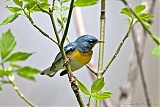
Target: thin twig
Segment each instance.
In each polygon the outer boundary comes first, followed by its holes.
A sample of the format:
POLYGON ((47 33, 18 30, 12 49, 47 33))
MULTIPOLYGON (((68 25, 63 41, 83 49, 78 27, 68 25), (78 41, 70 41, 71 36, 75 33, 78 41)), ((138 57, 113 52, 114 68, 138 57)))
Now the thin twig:
POLYGON ((49 14, 49 12, 40 7, 40 6, 37 0, 35 0, 36 4, 41 11, 45 13, 49 14))
POLYGON ((40 7, 40 5, 39 5, 37 0, 35 0, 36 4, 41 11, 49 15, 52 23, 52 26, 54 30, 58 43, 60 42, 60 40, 57 30, 54 20, 53 15, 53 9, 52 8, 50 9, 49 7, 49 12, 40 7))
POLYGON ((52 24, 52 26, 54 30, 54 32, 56 36, 58 43, 60 43, 60 38, 58 34, 58 33, 55 22, 54 23, 53 13, 51 9, 49 9, 49 14, 52 24))
POLYGON ((55 0, 53 0, 52 3, 52 8, 51 10, 53 13, 54 9, 55 0))
POLYGON ((107 70, 108 68, 116 57, 121 49, 121 48, 123 45, 125 41, 130 35, 131 29, 132 29, 132 25, 133 21, 132 21, 125 36, 120 44, 117 49, 115 53, 110 60, 106 66, 102 73, 103 75, 107 70))
POLYGON ((32 25, 40 32, 43 33, 41 34, 48 38, 55 43, 58 44, 56 40, 55 40, 51 37, 39 27, 36 25, 31 16, 26 13, 24 9, 23 8, 24 13, 29 20, 32 25))
POLYGON ((61 41, 60 46, 63 46, 65 40, 67 36, 68 31, 71 18, 73 8, 74 2, 74 0, 71 0, 69 11, 67 22, 66 24, 64 33, 61 41))
POLYGON ((86 65, 86 66, 91 72, 97 76, 97 74, 96 70, 91 67, 90 64, 91 63, 87 64, 86 65))
POLYGON ((17 86, 14 81, 14 75, 10 76, 8 76, 9 81, 12 85, 15 90, 22 99, 32 107, 37 107, 35 105, 26 98, 17 86))
POLYGON ((136 38, 136 36, 134 30, 135 29, 132 29, 132 33, 133 37, 132 35, 133 39, 135 48, 136 55, 137 57, 137 61, 139 68, 140 72, 141 76, 140 74, 142 82, 142 83, 144 90, 146 100, 148 107, 152 107, 151 106, 149 95, 147 89, 146 81, 145 80, 144 73, 142 65, 142 58, 140 56, 139 47, 138 49, 139 45, 138 42, 136 38))
MULTIPOLYGON (((132 105, 127 105, 127 101, 128 102, 132 101, 134 95, 137 82, 138 72, 138 67, 139 69, 138 65, 139 66, 137 62, 139 62, 136 60, 138 60, 136 56, 137 56, 135 50, 134 51, 131 56, 130 66, 128 76, 127 82, 123 85, 121 89, 122 89, 121 92, 119 106, 122 107, 129 107, 132 105)), ((136 34, 140 36, 136 36, 138 44, 138 47, 137 46, 134 48, 138 48, 139 53, 140 60, 142 60, 144 55, 145 43, 147 36, 146 31, 141 27, 143 26, 138 25, 135 31, 136 31, 136 34)), ((142 3, 142 4, 146 4, 146 7, 145 12, 149 12, 153 14, 153 10, 155 5, 156 0, 149 1, 147 0, 143 0, 142 3)))

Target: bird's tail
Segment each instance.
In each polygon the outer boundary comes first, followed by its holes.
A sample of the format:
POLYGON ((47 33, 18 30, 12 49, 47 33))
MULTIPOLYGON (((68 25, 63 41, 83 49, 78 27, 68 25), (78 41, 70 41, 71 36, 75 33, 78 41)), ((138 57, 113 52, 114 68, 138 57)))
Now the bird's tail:
POLYGON ((52 77, 57 73, 57 71, 51 70, 50 67, 41 72, 41 75, 46 75, 52 77))

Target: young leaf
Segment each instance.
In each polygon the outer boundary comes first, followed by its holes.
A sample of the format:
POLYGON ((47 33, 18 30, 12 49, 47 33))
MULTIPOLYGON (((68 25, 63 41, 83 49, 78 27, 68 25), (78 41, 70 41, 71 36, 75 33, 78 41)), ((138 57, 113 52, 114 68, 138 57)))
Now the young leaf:
MULTIPOLYGON (((39 3, 39 6, 44 9, 49 9, 50 4, 46 3, 39 3)), ((32 12, 36 12, 41 11, 38 6, 35 6, 32 10, 32 12)))
POLYGON ((141 13, 137 16, 142 20, 145 21, 147 21, 154 17, 151 13, 141 13))
POLYGON ((153 58, 154 57, 158 57, 156 56, 160 55, 160 45, 159 45, 155 47, 154 47, 151 54, 153 58))
POLYGON ((22 68, 22 67, 16 64, 10 63, 10 66, 14 68, 18 68, 18 69, 22 68))
POLYGON ((30 2, 32 0, 22 0, 25 2, 30 2))
POLYGON ((12 7, 6 6, 7 9, 14 13, 16 13, 22 10, 21 8, 17 7, 12 7))
POLYGON ((135 7, 134 10, 135 14, 138 14, 143 11, 146 7, 145 5, 139 5, 135 7))
POLYGON ((76 0, 74 4, 75 7, 77 7, 90 6, 96 4, 98 4, 96 3, 100 0, 76 0))
POLYGON ((95 100, 103 100, 107 98, 110 98, 113 93, 109 92, 102 92, 104 93, 96 94, 92 94, 92 97, 95 97, 95 100))
POLYGON ((5 19, 3 21, 0 25, 1 27, 1 25, 5 25, 14 21, 14 20, 18 18, 19 14, 17 13, 15 13, 9 16, 5 19))
POLYGON ((18 75, 26 79, 33 81, 35 81, 35 77, 34 76, 21 73, 18 73, 18 75))
POLYGON ((26 9, 30 11, 36 6, 36 2, 35 1, 31 1, 31 2, 26 3, 24 7, 24 8, 28 8, 26 9))
POLYGON ((21 7, 23 6, 23 4, 22 0, 13 0, 15 4, 21 7))
POLYGON ((17 72, 22 74, 31 75, 40 73, 40 71, 34 68, 32 68, 27 66, 22 68, 21 68, 17 70, 17 72))
POLYGON ((95 81, 94 82, 91 87, 91 93, 99 92, 104 86, 105 82, 104 84, 104 77, 103 77, 101 78, 100 78, 95 81))
POLYGON ((121 9, 121 13, 127 15, 127 16, 132 18, 132 14, 128 8, 126 7, 121 9))
POLYGON ((3 33, 1 38, 0 39, 0 50, 2 59, 6 58, 12 51, 14 48, 16 44, 16 40, 15 42, 14 37, 11 32, 10 29, 5 33, 3 33))
POLYGON ((90 95, 90 93, 86 87, 85 87, 83 83, 81 83, 78 79, 77 81, 78 85, 80 89, 84 94, 89 95, 90 95))
POLYGON ((7 76, 13 74, 13 72, 12 71, 5 69, 7 70, 0 69, 0 77, 7 76))
POLYGON ((14 62, 19 61, 24 61, 25 60, 33 54, 34 53, 30 53, 20 52, 15 52, 17 53, 13 53, 10 57, 5 60, 6 61, 14 62))
POLYGON ((40 73, 40 71, 34 68, 28 67, 27 66, 22 68, 21 68, 17 70, 17 74, 22 77, 29 80, 35 81, 35 79, 33 75, 36 74, 40 73))

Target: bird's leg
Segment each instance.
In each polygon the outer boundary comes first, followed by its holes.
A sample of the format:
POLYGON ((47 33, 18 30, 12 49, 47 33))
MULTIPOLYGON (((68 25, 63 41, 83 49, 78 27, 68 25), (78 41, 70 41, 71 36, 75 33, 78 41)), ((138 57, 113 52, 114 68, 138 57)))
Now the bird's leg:
POLYGON ((63 67, 67 65, 69 63, 70 59, 70 58, 67 57, 66 61, 65 59, 62 65, 63 67))

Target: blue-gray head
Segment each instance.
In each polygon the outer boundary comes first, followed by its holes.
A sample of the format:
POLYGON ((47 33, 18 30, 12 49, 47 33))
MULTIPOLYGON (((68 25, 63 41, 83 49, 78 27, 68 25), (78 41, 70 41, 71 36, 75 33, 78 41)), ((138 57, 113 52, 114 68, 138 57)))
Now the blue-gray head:
POLYGON ((94 46, 98 43, 102 42, 104 41, 100 41, 95 37, 91 35, 82 35, 84 36, 80 36, 80 37, 76 39, 75 43, 77 43, 77 49, 82 52, 88 52, 92 50, 94 46))

